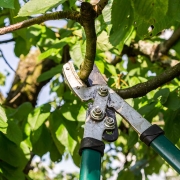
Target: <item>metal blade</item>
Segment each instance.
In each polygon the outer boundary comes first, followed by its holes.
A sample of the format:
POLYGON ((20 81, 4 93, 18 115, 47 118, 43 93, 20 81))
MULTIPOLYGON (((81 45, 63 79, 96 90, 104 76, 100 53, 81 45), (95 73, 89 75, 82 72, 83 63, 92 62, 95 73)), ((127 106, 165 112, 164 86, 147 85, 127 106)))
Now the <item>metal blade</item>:
POLYGON ((94 63, 93 69, 90 74, 88 80, 88 84, 89 86, 100 85, 107 85, 107 83, 102 75, 95 64, 94 63))

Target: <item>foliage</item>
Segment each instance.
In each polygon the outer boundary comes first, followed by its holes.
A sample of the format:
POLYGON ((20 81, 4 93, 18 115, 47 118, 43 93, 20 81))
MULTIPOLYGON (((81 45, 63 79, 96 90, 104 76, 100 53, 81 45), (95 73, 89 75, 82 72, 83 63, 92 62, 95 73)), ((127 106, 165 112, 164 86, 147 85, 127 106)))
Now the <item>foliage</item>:
MULTIPOLYGON (((0 166, 0 179, 4 180, 25 179, 48 179, 48 174, 46 169, 36 165, 33 171, 28 174, 22 173, 25 167, 32 155, 32 153, 41 157, 45 154, 49 152, 52 163, 61 161, 63 156, 68 153, 73 159, 76 166, 80 167, 80 159, 78 152, 83 134, 83 128, 87 104, 82 102, 73 94, 65 83, 62 73, 62 65, 64 62, 64 48, 68 47, 70 57, 78 69, 84 58, 85 54, 86 37, 84 30, 81 25, 74 21, 66 19, 66 26, 61 28, 47 26, 46 24, 34 25, 25 29, 19 30, 12 33, 15 43, 14 53, 18 57, 27 55, 32 47, 35 46, 40 49, 41 53, 38 58, 38 63, 42 63, 48 58, 55 62, 56 66, 41 74, 37 79, 37 83, 41 83, 51 78, 50 85, 50 93, 56 93, 55 100, 34 108, 30 102, 24 102, 16 108, 9 107, 5 105, 0 105, 0 157, 1 161, 0 166)), ((105 75, 108 80, 108 85, 112 88, 126 88, 147 81, 153 77, 153 74, 160 74, 166 67, 162 66, 161 62, 152 63, 148 57, 142 54, 136 55, 131 55, 122 52, 125 46, 130 47, 132 42, 138 42, 141 40, 147 40, 151 43, 160 43, 165 41, 158 33, 167 28, 176 29, 180 24, 179 5, 179 0, 152 0, 148 1, 122 0, 109 0, 108 4, 95 22, 97 38, 97 48, 95 62, 101 72, 105 75), (113 64, 114 56, 120 59, 118 63, 113 64)), ((117 179, 127 179, 131 180, 142 179, 142 176, 148 177, 154 173, 158 174, 162 171, 167 172, 170 167, 154 152, 139 141, 137 134, 129 126, 124 119, 117 116, 120 136, 116 142, 106 145, 107 151, 103 157, 102 170, 103 179, 108 179, 113 176, 117 176, 117 179)), ((180 148, 180 85, 179 76, 170 82, 150 92, 145 96, 127 100, 132 106, 150 122, 159 124, 165 131, 168 138, 180 148)), ((79 11, 76 0, 57 0, 49 1, 45 0, 41 1, 30 0, 22 6, 18 0, 2 0, 0 3, 0 24, 3 28, 7 18, 13 23, 23 20, 37 14, 53 12, 60 8, 64 11, 71 10, 75 10, 79 11)), ((77 179, 77 174, 67 174, 59 173, 55 179, 77 179)), ((169 55, 175 59, 179 59, 179 44, 171 48, 175 53, 169 55)), ((5 77, 0 72, 0 85, 4 85, 5 77)))

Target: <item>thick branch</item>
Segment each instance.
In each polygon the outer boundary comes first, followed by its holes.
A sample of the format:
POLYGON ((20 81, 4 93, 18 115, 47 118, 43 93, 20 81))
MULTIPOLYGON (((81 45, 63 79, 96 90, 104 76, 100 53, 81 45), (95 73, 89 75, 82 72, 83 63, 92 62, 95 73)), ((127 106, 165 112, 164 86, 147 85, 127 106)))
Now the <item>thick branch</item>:
POLYGON ((65 18, 75 20, 79 23, 80 13, 76 11, 58 11, 60 12, 55 12, 47 14, 41 15, 41 16, 30 19, 17 23, 16 24, 1 28, 0 29, 0 35, 6 34, 7 33, 12 32, 19 29, 23 28, 28 27, 35 24, 40 24, 45 21, 51 20, 55 20, 65 18))
POLYGON ((180 63, 176 65, 175 66, 168 69, 161 74, 153 78, 146 82, 142 83, 140 83, 132 87, 126 89, 116 90, 117 94, 118 94, 123 98, 125 99, 130 98, 134 98, 141 97, 145 95, 149 92, 153 90, 158 88, 159 87, 172 80, 176 77, 180 76, 180 63))
POLYGON ((180 62, 178 61, 168 57, 167 55, 169 50, 179 41, 180 37, 180 28, 178 28, 172 35, 169 39, 159 44, 160 43, 152 43, 152 42, 147 40, 147 41, 140 40, 138 43, 133 43, 129 46, 127 46, 125 45, 123 49, 122 54, 126 54, 129 56, 135 57, 135 56, 139 55, 143 55, 148 57, 152 62, 157 61, 161 61, 161 63, 166 65, 173 66, 180 62), (163 59, 163 61, 160 60, 163 59))
POLYGON ((81 65, 80 69, 79 76, 82 80, 87 80, 87 79, 93 68, 95 58, 96 50, 96 41, 97 39, 95 29, 95 21, 96 13, 94 10, 92 5, 88 3, 84 2, 81 5, 81 23, 84 28, 86 36, 86 51, 85 58, 82 64, 81 65))

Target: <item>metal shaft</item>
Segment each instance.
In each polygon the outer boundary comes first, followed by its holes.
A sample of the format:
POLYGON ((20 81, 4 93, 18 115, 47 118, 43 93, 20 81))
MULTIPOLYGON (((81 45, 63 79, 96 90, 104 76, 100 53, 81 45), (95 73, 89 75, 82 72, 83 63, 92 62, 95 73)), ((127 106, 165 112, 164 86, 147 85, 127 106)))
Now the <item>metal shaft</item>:
POLYGON ((80 180, 100 180, 101 166, 101 153, 97 151, 89 149, 85 149, 84 151, 83 149, 81 163, 80 176, 80 180))
POLYGON ((170 141, 163 135, 161 135, 159 136, 151 142, 150 146, 170 165, 180 174, 180 150, 170 141))

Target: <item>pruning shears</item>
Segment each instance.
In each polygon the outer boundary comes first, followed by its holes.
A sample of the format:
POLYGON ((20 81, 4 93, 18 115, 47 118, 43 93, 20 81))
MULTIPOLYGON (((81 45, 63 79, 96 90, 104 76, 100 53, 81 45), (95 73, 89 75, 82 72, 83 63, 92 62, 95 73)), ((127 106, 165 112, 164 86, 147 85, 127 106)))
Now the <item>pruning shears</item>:
POLYGON ((63 67, 63 71, 66 81, 70 88, 82 101, 86 101, 93 100, 93 103, 90 103, 87 112, 85 124, 84 129, 84 136, 82 140, 81 145, 79 152, 82 157, 81 163, 80 180, 100 180, 101 160, 101 156, 103 156, 105 146, 103 140, 110 142, 115 141, 118 137, 118 131, 117 124, 115 116, 115 112, 122 116, 132 127, 136 131, 140 137, 140 140, 144 142, 148 146, 150 146, 162 157, 180 174, 180 150, 176 148, 173 143, 168 140, 164 135, 164 131, 157 125, 152 125, 124 100, 109 87, 108 87, 106 82, 96 66, 94 65, 93 69, 86 84, 79 78, 75 70, 72 62, 67 62, 63 67))

